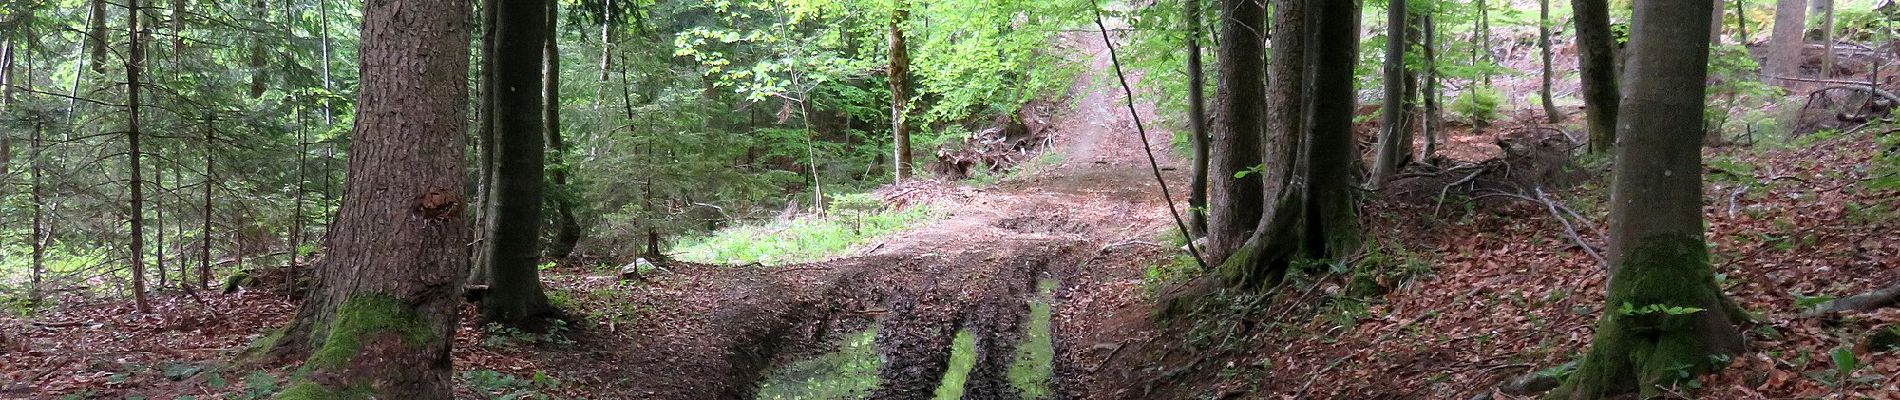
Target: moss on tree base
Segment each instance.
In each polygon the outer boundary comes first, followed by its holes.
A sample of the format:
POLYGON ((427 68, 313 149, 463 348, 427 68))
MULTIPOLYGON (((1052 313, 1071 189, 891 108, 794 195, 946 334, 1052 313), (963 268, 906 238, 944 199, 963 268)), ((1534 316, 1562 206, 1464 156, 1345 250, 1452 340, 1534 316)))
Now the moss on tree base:
POLYGON ((291 379, 288 388, 276 395, 276 399, 365 399, 390 390, 387 386, 406 386, 412 383, 407 378, 417 374, 412 368, 426 364, 426 360, 406 359, 418 354, 426 355, 441 347, 443 338, 435 330, 431 322, 390 295, 377 293, 354 294, 338 308, 324 335, 291 379))
POLYGON ((1685 235, 1663 235, 1644 238, 1616 267, 1617 274, 1612 277, 1604 311, 1590 349, 1574 374, 1553 397, 1576 399, 1597 399, 1633 393, 1647 399, 1663 394, 1663 390, 1725 366, 1729 356, 1742 351, 1741 338, 1727 310, 1727 301, 1715 284, 1704 243, 1700 237, 1685 235))

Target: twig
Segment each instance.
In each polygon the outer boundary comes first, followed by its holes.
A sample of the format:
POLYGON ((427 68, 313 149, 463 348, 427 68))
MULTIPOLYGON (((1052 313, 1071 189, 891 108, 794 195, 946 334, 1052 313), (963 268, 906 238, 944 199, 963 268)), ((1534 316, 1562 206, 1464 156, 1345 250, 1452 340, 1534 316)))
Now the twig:
POLYGON ((1738 211, 1738 203, 1739 199, 1742 195, 1746 194, 1748 190, 1752 188, 1752 184, 1744 184, 1735 190, 1729 195, 1728 199, 1727 216, 1732 219, 1737 217, 1738 211))
POLYGON ((1607 271, 1610 270, 1610 264, 1593 246, 1582 239, 1571 222, 1563 215, 1559 209, 1559 205, 1549 199, 1540 188, 1533 188, 1538 199, 1544 204, 1552 215, 1561 222, 1566 232, 1572 240, 1588 254, 1599 262, 1600 266, 1607 271))
MULTIPOLYGON (((1194 238, 1178 211, 1168 185, 1161 173, 1144 126, 1134 103, 1134 95, 1120 62, 1115 47, 1102 18, 1102 13, 1099 4, 1091 0, 1090 4, 1094 14, 1094 21, 1100 32, 1118 79, 1125 95, 1126 105, 1143 146, 1142 147, 1147 157, 1154 178, 1159 186, 1171 216, 1183 237, 1194 238)), ((1202 270, 1209 270, 1209 266, 1194 246, 1190 245, 1188 251, 1202 270)))
MULTIPOLYGON (((1105 253, 1114 248, 1123 246, 1136 245, 1143 245, 1153 247, 1163 247, 1159 244, 1145 241, 1135 240, 1110 244, 1102 247, 1097 251, 1101 253, 1105 253)), ((1190 242, 1189 247, 1194 246, 1190 242)))
POLYGON ((1448 193, 1451 188, 1474 180, 1478 175, 1486 170, 1479 168, 1464 178, 1447 185, 1442 188, 1432 214, 1435 219, 1438 215, 1441 207, 1448 193))

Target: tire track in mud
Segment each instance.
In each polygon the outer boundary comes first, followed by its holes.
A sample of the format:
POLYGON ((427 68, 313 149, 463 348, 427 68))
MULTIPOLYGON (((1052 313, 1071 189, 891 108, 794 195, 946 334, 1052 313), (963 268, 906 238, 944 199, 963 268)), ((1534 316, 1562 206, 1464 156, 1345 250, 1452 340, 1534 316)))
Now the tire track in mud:
MULTIPOLYGON (((875 348, 883 362, 877 372, 879 384, 867 397, 874 399, 931 399, 949 366, 953 341, 959 331, 968 331, 975 340, 975 359, 964 388, 965 399, 1020 399, 1008 379, 1041 278, 1054 278, 1057 284, 1049 306, 1060 311, 1069 293, 1095 290, 1102 282, 1077 266, 1105 255, 1111 246, 1146 241, 1169 225, 1127 115, 1115 112, 1120 97, 1089 81, 1107 64, 1099 39, 1087 39, 1062 43, 1086 54, 1095 72, 1079 77, 1068 95, 1076 107, 1054 119, 1057 146, 1067 157, 1057 165, 984 189, 924 180, 884 189, 885 194, 922 190, 947 194, 925 200, 950 213, 940 220, 869 247, 868 254, 814 263, 758 268, 737 268, 710 282, 690 282, 712 290, 683 292, 674 313, 686 322, 674 335, 696 338, 675 343, 644 343, 650 364, 627 366, 634 378, 665 377, 640 389, 652 399, 749 399, 772 368, 825 351, 841 339, 876 324, 875 348)), ((1064 380, 1086 370, 1063 363, 1072 344, 1061 327, 1051 325, 1054 358, 1051 388, 1058 398, 1067 398, 1064 380)), ((1167 144, 1167 132, 1155 131, 1151 140, 1167 144)))

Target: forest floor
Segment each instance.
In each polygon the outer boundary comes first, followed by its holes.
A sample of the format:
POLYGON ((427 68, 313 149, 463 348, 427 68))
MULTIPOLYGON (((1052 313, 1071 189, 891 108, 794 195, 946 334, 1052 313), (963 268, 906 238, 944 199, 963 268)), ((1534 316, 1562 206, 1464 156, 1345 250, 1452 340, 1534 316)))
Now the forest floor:
MULTIPOLYGON (((1075 399, 1248 398, 1410 399, 1529 398, 1492 392, 1503 381, 1540 371, 1559 374, 1585 350, 1601 306, 1605 274, 1543 203, 1503 199, 1430 201, 1375 195, 1365 210, 1368 248, 1350 268, 1315 268, 1267 296, 1217 292, 1194 311, 1167 319, 1153 318, 1153 300, 1198 273, 1181 261, 1178 239, 1098 37, 1078 34, 1064 45, 1088 56, 1089 69, 1067 94, 1072 105, 1053 116, 1055 142, 1048 159, 989 187, 922 179, 878 190, 885 202, 947 210, 934 222, 871 242, 838 259, 793 265, 739 266, 674 263, 640 280, 621 280, 615 271, 564 265, 544 272, 551 298, 572 312, 575 321, 542 335, 482 327, 467 311, 454 351, 460 397, 481 398, 530 394, 568 398, 682 399, 747 398, 774 368, 831 350, 842 339, 875 325, 884 368, 879 394, 892 398, 930 398, 946 368, 953 338, 960 330, 975 338, 976 360, 963 391, 966 398, 1010 398, 1005 376, 1041 281, 1052 280, 1053 390, 1075 399)), ((1760 319, 1745 326, 1752 350, 1721 373, 1699 380, 1698 397, 1727 399, 1900 398, 1900 358, 1865 345, 1864 337, 1900 326, 1900 309, 1812 318, 1799 315, 1814 300, 1862 293, 1900 280, 1900 192, 1864 189, 1870 160, 1886 150, 1866 134, 1814 136, 1708 150, 1707 216, 1713 261, 1730 296, 1760 319)), ((289 318, 296 305, 281 292, 253 291, 159 295, 153 314, 136 314, 126 302, 66 297, 59 308, 24 319, 0 320, 0 398, 262 398, 276 390, 286 372, 228 364, 233 355, 289 318)), ((1464 162, 1494 156, 1496 138, 1531 125, 1518 116, 1482 132, 1453 128, 1445 152, 1464 162)), ((1599 176, 1550 194, 1590 221, 1606 220, 1604 179, 1599 176)), ((1147 136, 1175 193, 1185 191, 1185 161, 1166 148, 1170 133, 1151 126, 1147 136)), ((1576 238, 1601 248, 1605 239, 1601 224, 1578 222, 1576 238)))

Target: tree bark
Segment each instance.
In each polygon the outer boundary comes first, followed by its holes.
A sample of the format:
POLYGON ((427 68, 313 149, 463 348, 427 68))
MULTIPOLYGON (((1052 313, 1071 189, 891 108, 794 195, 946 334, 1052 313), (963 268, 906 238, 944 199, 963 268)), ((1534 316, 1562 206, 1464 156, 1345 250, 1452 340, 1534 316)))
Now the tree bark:
POLYGON ((107 45, 109 33, 107 29, 107 9, 105 0, 90 0, 89 4, 90 8, 89 25, 87 35, 87 40, 91 49, 91 61, 92 69, 98 73, 106 72, 107 45))
POLYGON ((1201 0, 1186 0, 1187 44, 1188 104, 1188 120, 1193 160, 1189 193, 1189 243, 1207 234, 1207 191, 1209 168, 1208 150, 1209 145, 1204 96, 1204 78, 1200 37, 1202 30, 1201 0))
POLYGON ((1387 36, 1383 70, 1384 96, 1382 110, 1381 132, 1369 186, 1375 190, 1395 175, 1405 157, 1403 143, 1411 139, 1405 123, 1404 102, 1404 90, 1406 78, 1404 58, 1408 41, 1406 37, 1406 0, 1388 0, 1387 5, 1387 36))
POLYGON ((327 254, 319 263, 314 283, 296 315, 272 348, 275 356, 302 359, 302 369, 278 398, 405 398, 440 399, 452 397, 449 350, 457 320, 458 288, 467 272, 469 228, 463 217, 466 132, 469 3, 458 0, 371 1, 365 5, 360 54, 361 79, 349 170, 338 215, 325 238, 327 254))
POLYGON ((127 90, 127 132, 129 181, 131 214, 130 221, 131 236, 129 252, 131 263, 134 296, 137 309, 142 313, 150 313, 145 284, 143 213, 144 205, 140 119, 141 108, 140 95, 142 83, 141 72, 144 53, 139 40, 139 0, 128 0, 127 5, 128 58, 126 64, 127 90))
POLYGON ((560 115, 561 97, 560 93, 561 73, 559 42, 559 1, 547 1, 547 30, 543 56, 545 61, 543 90, 545 127, 547 135, 547 145, 554 160, 553 167, 548 170, 548 179, 554 190, 550 194, 555 210, 555 233, 547 252, 547 257, 556 260, 565 259, 571 254, 583 234, 574 213, 575 197, 568 185, 567 146, 563 138, 560 115))
POLYGON ((255 35, 260 36, 252 38, 252 43, 249 49, 249 64, 250 70, 249 97, 255 99, 262 96, 266 88, 264 70, 268 65, 264 43, 262 36, 263 32, 267 32, 270 24, 267 20, 268 9, 266 0, 254 0, 251 10, 252 23, 256 30, 255 35))
POLYGON ((1710 359, 1742 352, 1742 339, 1731 318, 1732 306, 1716 286, 1703 235, 1701 161, 1702 114, 1709 47, 1706 25, 1712 1, 1638 0, 1632 31, 1628 91, 1618 125, 1623 143, 1617 150, 1613 184, 1609 255, 1612 269, 1604 311, 1589 351, 1561 392, 1573 399, 1602 399, 1638 391, 1643 398, 1660 396, 1662 388, 1721 367, 1710 359))
POLYGON ((480 67, 477 77, 478 92, 476 110, 477 183, 474 188, 473 217, 470 221, 474 238, 468 252, 474 268, 468 279, 468 285, 487 285, 490 281, 486 248, 490 239, 486 228, 491 220, 492 187, 495 183, 496 147, 496 112, 493 99, 497 96, 496 81, 494 75, 498 59, 495 47, 498 0, 480 0, 480 67))
POLYGON ((205 153, 203 178, 200 185, 204 201, 201 210, 201 258, 199 268, 199 287, 209 290, 212 238, 214 237, 212 229, 213 201, 212 190, 215 180, 213 163, 215 154, 212 150, 215 146, 215 130, 212 119, 208 117, 204 121, 204 149, 205 153))
POLYGON ((1209 153, 1210 172, 1207 241, 1205 257, 1209 262, 1218 263, 1236 250, 1246 239, 1248 230, 1260 222, 1264 200, 1261 174, 1249 172, 1261 163, 1262 110, 1266 108, 1264 25, 1266 8, 1260 0, 1222 0, 1221 41, 1218 47, 1219 71, 1209 153))
POLYGON ((1587 151, 1592 154, 1607 154, 1616 146, 1619 91, 1613 36, 1610 30, 1609 7, 1607 0, 1572 0, 1579 57, 1579 65, 1589 136, 1587 151))
MULTIPOLYGON (((489 287, 482 299, 481 310, 486 321, 521 328, 531 328, 551 311, 538 276, 539 246, 544 196, 545 160, 546 146, 543 119, 544 58, 530 56, 501 58, 494 63, 495 165, 489 192, 486 251, 489 287)), ((498 54, 544 54, 547 37, 547 0, 498 0, 494 51, 498 54)))
POLYGON ((1820 32, 1819 39, 1823 42, 1824 50, 1822 56, 1822 71, 1820 76, 1824 78, 1832 78, 1835 74, 1834 68, 1835 62, 1835 8, 1832 0, 1812 0, 1815 8, 1821 12, 1822 16, 1819 28, 1820 32))
POLYGON ((1424 137, 1424 147, 1420 154, 1420 159, 1427 163, 1435 163, 1435 155, 1437 146, 1439 129, 1442 125, 1442 119, 1438 88, 1439 74, 1436 62, 1436 45, 1437 41, 1435 17, 1429 13, 1422 15, 1424 37, 1422 49, 1425 66, 1425 71, 1423 80, 1422 99, 1425 117, 1423 122, 1422 133, 1424 137))
POLYGON ((1360 159, 1351 123, 1356 109, 1353 71, 1357 63, 1360 1, 1328 0, 1308 5, 1311 39, 1306 59, 1310 104, 1306 110, 1306 127, 1309 131, 1306 155, 1309 193, 1305 202, 1307 227, 1304 236, 1309 255, 1326 258, 1341 258, 1357 250, 1359 245, 1355 164, 1360 159))
POLYGON ((889 84, 892 95, 891 112, 894 146, 894 182, 902 182, 909 179, 912 172, 912 154, 910 135, 911 126, 908 119, 909 103, 909 56, 902 24, 909 19, 909 14, 905 1, 899 0, 894 2, 891 19, 889 23, 889 70, 889 84))
MULTIPOLYGON (((1801 61, 1801 48, 1806 44, 1802 37, 1805 24, 1806 0, 1778 0, 1774 21, 1775 25, 1770 40, 1767 65, 1767 71, 1773 76, 1793 76, 1797 74, 1801 61)), ((1781 82, 1785 85, 1793 82, 1781 82)))
MULTIPOLYGON (((1540 32, 1538 44, 1540 48, 1542 69, 1540 95, 1547 122, 1553 124, 1564 122, 1565 115, 1557 109, 1553 95, 1552 36, 1550 21, 1550 0, 1540 0, 1539 28, 1540 32)), ((1718 30, 1716 35, 1720 35, 1718 30)))
POLYGON ((1273 201, 1272 206, 1256 225, 1244 244, 1230 256, 1222 260, 1217 270, 1226 286, 1255 289, 1275 287, 1283 278, 1291 262, 1302 246, 1303 201, 1306 195, 1305 186, 1296 185, 1307 176, 1302 160, 1307 137, 1305 115, 1308 103, 1306 80, 1309 33, 1308 0, 1278 0, 1272 9, 1272 59, 1284 61, 1270 64, 1271 75, 1268 88, 1263 164, 1263 196, 1273 201))

